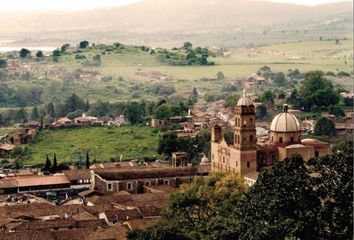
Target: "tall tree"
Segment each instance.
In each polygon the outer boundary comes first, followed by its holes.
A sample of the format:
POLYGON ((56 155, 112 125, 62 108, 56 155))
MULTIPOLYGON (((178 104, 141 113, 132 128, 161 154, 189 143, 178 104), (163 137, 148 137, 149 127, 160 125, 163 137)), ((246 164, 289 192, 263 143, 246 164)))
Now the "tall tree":
POLYGON ((304 162, 301 156, 296 155, 282 161, 275 165, 271 171, 262 173, 255 184, 246 195, 241 213, 241 235, 240 239, 285 239, 289 238, 300 239, 317 239, 320 229, 317 219, 317 215, 321 204, 320 200, 311 184, 311 179, 304 162))
POLYGON ((56 155, 54 152, 53 165, 52 170, 54 173, 58 171, 58 165, 56 155))
POLYGON ((314 134, 318 136, 334 136, 336 132, 335 125, 332 121, 324 117, 321 117, 316 123, 314 129, 314 134))
POLYGON ((89 156, 89 152, 87 149, 86 156, 86 169, 90 169, 90 161, 89 156))
POLYGON ((302 101, 302 107, 307 111, 311 110, 311 106, 316 105, 320 107, 327 107, 331 105, 336 105, 339 101, 339 97, 338 93, 334 90, 332 82, 324 78, 324 73, 320 71, 312 71, 305 74, 303 84, 300 89, 299 94, 302 101))
POLYGON ((55 117, 56 113, 55 114, 54 104, 51 102, 47 104, 46 109, 46 113, 53 118, 55 117))
POLYGON ((39 118, 39 112, 37 107, 35 106, 32 111, 31 115, 31 119, 34 120, 38 120, 39 118))
POLYGON ((49 158, 48 153, 46 156, 46 160, 44 168, 44 171, 49 171, 51 167, 51 162, 49 158))
POLYGON ((316 189, 316 193, 321 199, 321 204, 322 206, 318 217, 321 225, 321 232, 317 239, 353 239, 353 141, 345 142, 344 143, 333 149, 334 154, 324 156, 324 157, 309 159, 309 164, 310 168, 318 177, 313 178, 313 185, 317 186, 316 189))

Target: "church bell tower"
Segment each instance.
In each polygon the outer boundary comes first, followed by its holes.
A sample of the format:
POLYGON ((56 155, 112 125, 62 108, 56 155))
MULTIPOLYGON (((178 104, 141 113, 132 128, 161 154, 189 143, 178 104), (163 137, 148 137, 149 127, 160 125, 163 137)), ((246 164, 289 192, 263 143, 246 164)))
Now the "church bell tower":
POLYGON ((236 113, 235 117, 234 140, 234 147, 239 150, 243 151, 244 150, 256 150, 256 119, 255 106, 250 98, 246 93, 246 90, 243 90, 243 96, 239 100, 237 104, 235 113, 236 113))

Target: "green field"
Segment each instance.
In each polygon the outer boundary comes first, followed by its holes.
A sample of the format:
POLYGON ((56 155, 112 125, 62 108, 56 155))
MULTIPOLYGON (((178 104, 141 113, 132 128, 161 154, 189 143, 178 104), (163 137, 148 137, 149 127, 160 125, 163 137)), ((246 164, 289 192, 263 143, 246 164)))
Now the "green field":
POLYGON ((152 128, 136 126, 125 126, 117 128, 97 127, 50 130, 44 130, 37 135, 35 141, 28 145, 25 153, 21 160, 24 164, 32 164, 32 165, 44 163, 47 153, 52 159, 55 152, 58 162, 69 162, 74 163, 80 160, 85 161, 86 157, 86 151, 89 150, 91 162, 95 160, 101 162, 110 160, 118 157, 122 154, 124 160, 129 159, 158 156, 157 152, 158 134, 152 128))

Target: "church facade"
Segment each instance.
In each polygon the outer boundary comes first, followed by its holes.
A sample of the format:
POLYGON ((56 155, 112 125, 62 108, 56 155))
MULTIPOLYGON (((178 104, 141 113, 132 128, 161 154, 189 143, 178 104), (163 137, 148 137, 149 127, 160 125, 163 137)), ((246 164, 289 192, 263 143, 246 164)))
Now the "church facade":
POLYGON ((283 112, 274 117, 270 126, 269 141, 262 145, 257 145, 256 130, 256 120, 255 105, 244 89, 243 95, 239 100, 235 109, 235 125, 233 133, 234 143, 229 145, 224 138, 221 127, 217 125, 213 126, 211 136, 211 172, 223 171, 232 172, 239 174, 246 179, 246 181, 250 186, 255 182, 258 176, 258 170, 263 166, 267 166, 272 165, 275 161, 280 161, 294 154, 300 154, 306 160, 316 156, 321 156, 329 153, 330 144, 313 139, 307 139, 301 140, 301 130, 299 121, 294 115, 288 112, 288 106, 285 104, 283 112))

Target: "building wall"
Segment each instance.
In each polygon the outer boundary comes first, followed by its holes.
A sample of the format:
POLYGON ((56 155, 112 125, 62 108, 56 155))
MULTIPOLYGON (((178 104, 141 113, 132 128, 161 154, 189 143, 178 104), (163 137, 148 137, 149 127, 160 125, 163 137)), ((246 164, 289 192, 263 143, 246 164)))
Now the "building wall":
POLYGON ((285 146, 291 144, 301 143, 301 132, 278 132, 270 131, 269 140, 270 142, 281 145, 285 146), (282 138, 282 142, 281 143, 280 138, 282 138), (293 138, 293 141, 291 141, 291 138, 293 138))
POLYGON ((211 142, 211 171, 214 172, 230 172, 237 173, 243 176, 248 173, 256 172, 257 166, 257 150, 242 151, 231 146, 227 146, 226 142, 222 141, 221 143, 211 142))
POLYGON ((140 193, 144 192, 144 186, 152 186, 165 185, 169 185, 173 187, 177 187, 184 183, 191 183, 195 176, 177 177, 155 178, 136 179, 132 179, 112 181, 108 181, 95 174, 95 180, 92 187, 96 190, 105 193, 113 192, 126 191, 133 194, 140 193))
POLYGON ((306 161, 310 159, 311 158, 315 157, 315 153, 314 148, 310 146, 305 146, 307 147, 295 148, 291 148, 279 147, 278 150, 278 160, 280 160, 280 161, 295 154, 297 154, 301 155, 304 160, 306 161))

